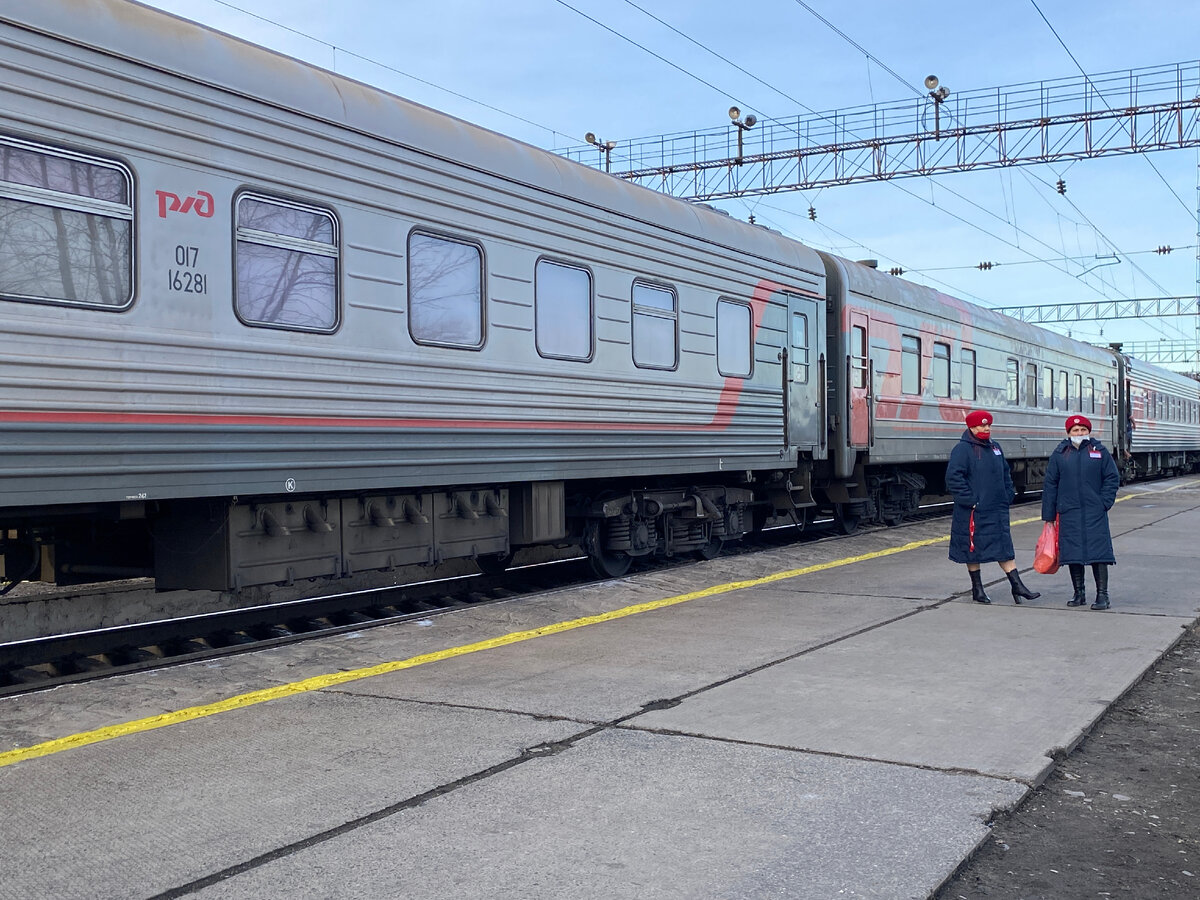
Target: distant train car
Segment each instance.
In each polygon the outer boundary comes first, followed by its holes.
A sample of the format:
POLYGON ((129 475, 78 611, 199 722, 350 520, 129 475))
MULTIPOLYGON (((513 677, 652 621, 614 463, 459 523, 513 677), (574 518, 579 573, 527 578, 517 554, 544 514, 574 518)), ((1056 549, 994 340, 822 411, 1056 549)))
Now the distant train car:
POLYGON ((947 454, 964 430, 965 414, 974 408, 986 408, 995 414, 994 436, 1003 446, 1019 491, 1040 486, 1049 455, 1064 436, 1063 422, 1070 412, 1083 412, 1092 420, 1097 437, 1109 443, 1114 433, 1113 410, 1119 373, 1113 353, 1001 315, 883 273, 870 266, 821 253, 826 268, 830 321, 837 323, 838 346, 830 351, 835 413, 831 426, 829 466, 819 469, 818 485, 839 492, 848 524, 863 520, 894 522, 913 510, 923 491, 942 493, 947 454))
POLYGON ((1195 391, 1179 378, 829 255, 701 206, 683 203, 357 83, 128 0, 0 0, 0 462, 0 555, 7 584, 33 577, 62 584, 152 574, 159 588, 226 590, 467 558, 500 569, 521 546, 580 545, 599 573, 620 575, 637 559, 712 553, 776 516, 798 521, 827 510, 849 529, 864 521, 897 522, 940 485, 946 459, 970 406, 992 408, 1019 488, 1036 488, 1069 410, 1089 414, 1100 437, 1124 448, 1127 474, 1179 471, 1196 465, 1195 391))
POLYGON ((1200 464, 1200 381, 1151 365, 1119 352, 1119 345, 1115 345, 1121 368, 1118 426, 1120 433, 1113 453, 1126 480, 1152 476, 1178 474, 1195 470, 1200 464))

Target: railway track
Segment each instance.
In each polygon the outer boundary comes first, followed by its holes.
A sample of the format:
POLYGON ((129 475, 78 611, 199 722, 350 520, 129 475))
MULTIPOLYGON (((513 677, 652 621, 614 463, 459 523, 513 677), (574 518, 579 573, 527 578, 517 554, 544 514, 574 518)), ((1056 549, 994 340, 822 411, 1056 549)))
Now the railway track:
MULTIPOLYGON (((435 615, 453 610, 510 601, 549 590, 597 580, 585 558, 579 558, 522 567, 496 575, 474 575, 205 614, 0 644, 0 697, 41 690, 50 687, 230 655, 435 615)), ((725 549, 725 556, 754 553, 808 541, 847 538, 835 520, 821 520, 798 527, 794 524, 781 524, 725 549)), ((937 503, 921 509, 908 523, 948 517, 949 506, 937 503)), ((693 557, 681 557, 664 567, 691 564, 693 557)))

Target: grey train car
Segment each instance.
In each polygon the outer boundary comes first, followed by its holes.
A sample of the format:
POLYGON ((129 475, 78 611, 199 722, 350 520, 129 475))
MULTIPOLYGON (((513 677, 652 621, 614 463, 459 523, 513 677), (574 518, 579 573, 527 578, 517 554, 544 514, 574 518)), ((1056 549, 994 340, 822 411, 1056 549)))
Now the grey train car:
POLYGON ((965 413, 981 406, 996 416, 995 437, 1004 447, 1018 491, 1040 486, 1047 458, 1064 436, 1063 422, 1070 412, 1083 412, 1092 420, 1096 437, 1112 442, 1116 393, 1120 376, 1115 353, 1047 331, 880 272, 871 267, 822 253, 826 268, 831 333, 837 332, 841 343, 829 356, 837 360, 832 407, 841 413, 831 423, 830 481, 853 486, 840 496, 850 525, 862 519, 894 522, 913 510, 923 492, 941 493, 947 454, 964 430, 965 413))
MULTIPOLYGON (((715 552, 772 518, 831 512, 846 525, 903 518, 927 488, 936 491, 968 407, 994 406, 1019 486, 1036 487, 1067 410, 1085 410, 1105 440, 1113 436, 1118 390, 1143 391, 1149 368, 811 249, 773 232, 644 189, 328 72, 127 0, 0 0, 0 468, 0 548, 5 582, 34 578, 65 584, 150 573, 159 588, 226 590, 467 558, 497 569, 521 546, 579 544, 601 574, 623 574, 634 559, 715 552)), ((1160 453, 1147 426, 1128 450, 1147 473, 1195 465, 1195 425, 1160 453)), ((1196 401, 1179 378, 1149 389, 1173 392, 1194 420, 1196 401)))
POLYGON ((466 557, 502 566, 516 546, 578 541, 604 573, 620 573, 634 557, 714 550, 746 531, 771 496, 790 503, 788 472, 824 446, 818 361, 824 345, 824 272, 816 252, 781 236, 659 195, 338 76, 126 0, 2 0, 0 8, 4 92, 0 93, 0 329, 5 347, 0 372, 0 514, 6 579, 36 575, 60 582, 150 571, 160 587, 225 589, 466 557))
POLYGON ((1194 470, 1200 462, 1200 382, 1119 353, 1119 345, 1115 345, 1121 370, 1117 409, 1122 411, 1118 419, 1119 435, 1113 451, 1126 481, 1151 476, 1178 474, 1194 470))

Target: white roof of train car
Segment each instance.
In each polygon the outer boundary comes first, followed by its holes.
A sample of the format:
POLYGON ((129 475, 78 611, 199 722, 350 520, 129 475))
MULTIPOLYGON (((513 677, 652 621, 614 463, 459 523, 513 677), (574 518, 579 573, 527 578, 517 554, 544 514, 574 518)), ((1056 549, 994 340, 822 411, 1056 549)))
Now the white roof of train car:
POLYGON ((716 211, 675 199, 423 106, 365 84, 131 0, 0 0, 1 20, 267 104, 324 123, 436 157, 640 221, 814 273, 823 272, 814 250, 779 234, 738 221, 716 211))

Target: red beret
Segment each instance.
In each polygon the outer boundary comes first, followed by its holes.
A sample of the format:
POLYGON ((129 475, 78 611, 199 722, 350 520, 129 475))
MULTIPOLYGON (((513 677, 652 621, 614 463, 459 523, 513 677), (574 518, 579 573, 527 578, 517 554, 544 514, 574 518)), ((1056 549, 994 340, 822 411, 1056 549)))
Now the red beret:
POLYGON ((1067 418, 1065 427, 1068 432, 1075 426, 1080 425, 1084 427, 1090 432, 1092 429, 1092 424, 1089 419, 1082 415, 1077 414, 1067 418))
POLYGON ((976 410, 969 413, 966 417, 966 424, 968 428, 974 428, 983 425, 990 425, 993 421, 993 417, 989 412, 982 410, 976 410))

